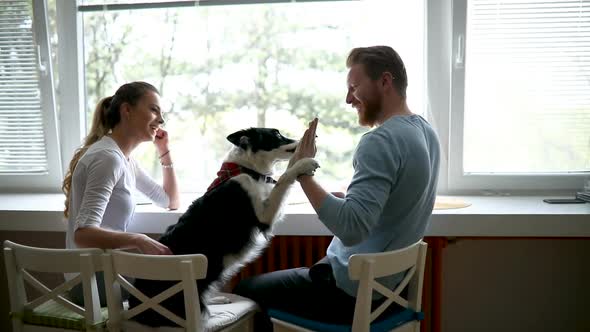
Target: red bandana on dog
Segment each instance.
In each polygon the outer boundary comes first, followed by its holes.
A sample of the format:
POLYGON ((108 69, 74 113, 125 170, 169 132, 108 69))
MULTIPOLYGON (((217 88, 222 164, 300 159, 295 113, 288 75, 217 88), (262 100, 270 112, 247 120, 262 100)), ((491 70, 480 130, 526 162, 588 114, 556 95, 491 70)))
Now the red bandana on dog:
POLYGON ((256 180, 263 179, 267 183, 278 183, 272 177, 265 175, 259 173, 255 171, 239 165, 239 164, 228 162, 224 162, 221 167, 221 168, 217 173, 217 177, 208 188, 207 191, 209 191, 215 188, 223 183, 227 180, 240 174, 247 174, 251 176, 256 180))

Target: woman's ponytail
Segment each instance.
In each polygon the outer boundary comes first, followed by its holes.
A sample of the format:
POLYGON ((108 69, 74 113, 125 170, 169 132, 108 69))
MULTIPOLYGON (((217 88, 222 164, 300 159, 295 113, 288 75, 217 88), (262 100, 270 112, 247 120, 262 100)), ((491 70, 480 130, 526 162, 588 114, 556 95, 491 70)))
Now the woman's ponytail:
POLYGON ((89 146, 99 140, 109 132, 110 130, 108 118, 109 112, 113 97, 105 97, 97 105, 94 112, 90 131, 84 140, 83 146, 76 150, 69 165, 68 170, 65 175, 62 186, 62 190, 66 197, 65 201, 64 215, 67 219, 69 216, 69 212, 70 192, 73 173, 78 162, 87 150, 89 146))

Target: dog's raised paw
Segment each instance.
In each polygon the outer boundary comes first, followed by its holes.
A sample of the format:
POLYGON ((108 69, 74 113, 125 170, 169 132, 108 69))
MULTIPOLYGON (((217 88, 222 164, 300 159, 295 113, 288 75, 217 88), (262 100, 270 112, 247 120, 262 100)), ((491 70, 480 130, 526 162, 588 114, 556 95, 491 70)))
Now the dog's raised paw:
POLYGON ((304 175, 314 175, 316 169, 320 167, 319 163, 314 159, 312 158, 304 158, 302 159, 297 161, 293 167, 292 167, 295 172, 297 176, 304 175))

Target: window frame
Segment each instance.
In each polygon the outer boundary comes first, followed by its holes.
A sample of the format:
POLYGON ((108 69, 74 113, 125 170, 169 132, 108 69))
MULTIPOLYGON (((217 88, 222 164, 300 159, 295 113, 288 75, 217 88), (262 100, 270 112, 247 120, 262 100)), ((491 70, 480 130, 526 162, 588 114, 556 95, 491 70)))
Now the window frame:
POLYGON ((17 173, 0 175, 0 188, 4 192, 57 192, 61 186, 62 176, 61 157, 59 153, 60 142, 58 136, 58 127, 56 111, 55 94, 52 63, 49 46, 49 36, 47 15, 47 4, 45 0, 32 0, 33 20, 32 27, 37 45, 38 55, 39 87, 41 95, 41 100, 42 116, 47 162, 47 172, 43 174, 28 173, 28 174, 17 173))
MULTIPOLYGON (((72 46, 66 47, 59 45, 60 63, 78 63, 76 73, 72 73, 72 66, 68 66, 70 71, 60 66, 60 87, 69 86, 68 90, 62 91, 73 91, 74 87, 83 92, 77 100, 70 96, 70 101, 60 99, 60 109, 62 110, 60 122, 60 127, 69 129, 63 131, 63 141, 61 154, 64 161, 63 166, 66 171, 74 150, 79 147, 82 140, 86 135, 86 125, 84 117, 86 102, 84 68, 83 14, 98 11, 145 9, 180 7, 188 7, 187 3, 194 5, 192 1, 156 1, 148 3, 141 2, 124 4, 88 5, 79 4, 80 0, 64 2, 57 1, 57 12, 62 14, 61 23, 58 15, 58 32, 69 31, 77 31, 76 38, 68 38, 67 42, 72 46), (74 110, 79 110, 76 114, 72 114, 74 110), (65 60, 63 55, 66 55, 69 60, 65 60), (66 26, 60 29, 60 25, 66 26), (74 47, 74 39, 77 43, 74 47), (75 19, 70 17, 76 15, 75 19)), ((252 0, 247 2, 231 0, 227 1, 200 1, 199 6, 239 5, 250 4, 259 4, 266 3, 270 4, 294 2, 333 2, 335 6, 344 1, 352 2, 361 0, 299 0, 295 1, 285 0, 252 0)), ((428 0, 424 0, 424 9, 426 6, 428 0)), ((433 114, 424 113, 429 117, 433 114)), ((425 88, 426 84, 420 83, 425 88)), ((426 24, 426 16, 423 23, 426 24)), ((342 63, 343 69, 346 64, 342 63)), ((424 71, 424 76, 428 75, 424 71)))
POLYGON ((58 89, 60 93, 59 105, 60 113, 59 123, 61 144, 59 148, 64 172, 68 171, 70 161, 76 149, 80 147, 83 139, 86 135, 86 125, 84 113, 85 88, 84 73, 84 64, 83 35, 82 30, 83 26, 82 15, 77 9, 77 1, 56 1, 58 45, 58 62, 71 65, 59 65, 59 74, 60 80, 58 89), (74 32, 74 36, 70 35, 74 32))
MULTIPOLYGON (((451 35, 447 40, 450 44, 447 53, 447 67, 450 71, 449 89, 450 93, 449 107, 448 154, 448 191, 456 193, 473 192, 497 193, 523 191, 533 191, 537 192, 558 190, 562 191, 581 190, 583 181, 590 172, 577 172, 557 174, 553 173, 539 174, 485 174, 479 173, 463 174, 463 141, 465 82, 465 66, 469 60, 465 58, 466 38, 467 6, 468 0, 444 0, 447 12, 451 12, 451 35)), ((436 2, 436 0, 429 0, 429 3, 436 2)), ((435 77, 434 81, 439 81, 435 77)))
MULTIPOLYGON (((462 174, 463 148, 464 81, 465 77, 464 64, 466 59, 459 61, 464 55, 467 7, 467 0, 426 0, 426 19, 425 58, 427 70, 425 71, 427 95, 425 111, 439 135, 441 147, 441 163, 438 190, 438 194, 490 194, 506 192, 533 192, 538 193, 558 190, 563 191, 579 190, 588 173, 541 174, 462 174)), ((58 33, 63 36, 72 31, 76 31, 76 38, 61 38, 59 48, 60 63, 75 63, 75 66, 60 66, 60 91, 69 91, 60 95, 60 128, 68 128, 60 131, 62 167, 66 169, 73 153, 85 135, 84 102, 85 98, 82 31, 82 13, 76 1, 57 1, 58 11, 58 33)))

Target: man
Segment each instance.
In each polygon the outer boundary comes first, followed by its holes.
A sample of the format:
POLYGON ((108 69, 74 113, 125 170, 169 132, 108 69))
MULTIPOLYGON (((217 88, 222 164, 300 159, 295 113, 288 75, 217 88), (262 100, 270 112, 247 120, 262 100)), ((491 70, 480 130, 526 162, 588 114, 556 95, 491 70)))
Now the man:
MULTIPOLYGON (((438 174, 440 149, 436 133, 422 117, 412 113, 406 102, 407 74, 402 60, 392 48, 386 45, 352 49, 347 59, 348 75, 347 79, 348 87, 346 102, 357 110, 360 125, 374 128, 361 138, 353 158, 354 175, 346 193, 328 193, 310 176, 302 176, 298 179, 302 188, 321 221, 334 235, 325 258, 310 269, 300 268, 273 272, 242 281, 235 289, 236 293, 253 299, 264 309, 273 308, 311 319, 335 323, 351 323, 353 314, 358 283, 351 281, 348 277, 348 259, 352 254, 390 251, 411 245, 423 237, 434 205, 438 174)), ((314 157, 316 152, 315 140, 318 121, 316 117, 305 132, 290 163, 306 157, 314 157)), ((381 282, 393 289, 401 280, 403 275, 399 274, 381 282)))

